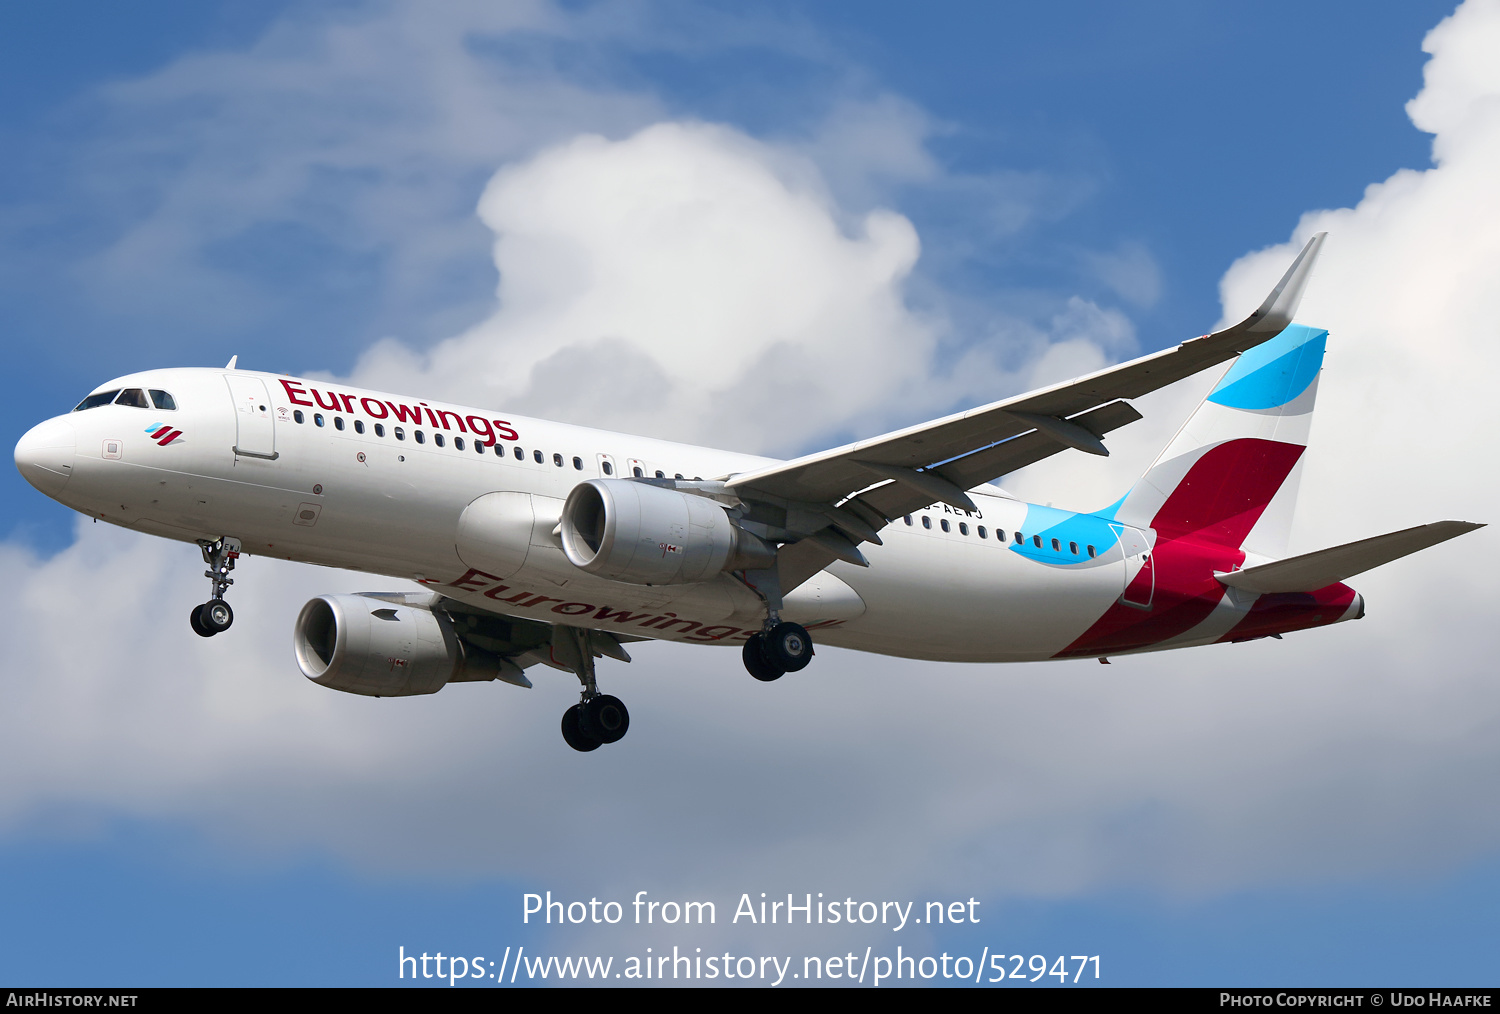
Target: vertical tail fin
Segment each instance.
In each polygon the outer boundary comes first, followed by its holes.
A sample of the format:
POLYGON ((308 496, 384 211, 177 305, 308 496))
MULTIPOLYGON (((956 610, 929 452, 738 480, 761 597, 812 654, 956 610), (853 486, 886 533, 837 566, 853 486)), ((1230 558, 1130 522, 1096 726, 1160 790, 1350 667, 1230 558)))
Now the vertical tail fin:
POLYGON ((1117 520, 1135 527, 1156 529, 1159 540, 1187 536, 1271 556, 1284 555, 1328 332, 1292 323, 1275 338, 1240 355, 1160 456, 1111 512, 1117 520))

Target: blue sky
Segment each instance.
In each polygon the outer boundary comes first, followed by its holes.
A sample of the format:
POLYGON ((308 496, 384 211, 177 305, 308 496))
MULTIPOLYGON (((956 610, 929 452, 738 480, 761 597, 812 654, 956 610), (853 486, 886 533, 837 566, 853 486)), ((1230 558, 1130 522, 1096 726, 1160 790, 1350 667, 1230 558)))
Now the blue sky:
MULTIPOLYGON (((617 422, 786 455, 869 434, 1200 334, 1279 272, 1295 229, 1321 208, 1353 238, 1313 306, 1356 335, 1384 249, 1410 237, 1369 224, 1403 192, 1446 187, 1404 105, 1423 89, 1423 40, 1452 4, 971 4, 920 10, 896 3, 452 5, 427 18, 400 4, 154 4, 142 9, 63 3, 0 10, 0 289, 13 393, 0 416, 13 438, 113 375, 149 366, 240 364, 475 395, 461 363, 493 346, 517 367, 484 396, 582 422, 617 422), (869 325, 889 367, 861 377, 867 398, 829 390, 825 410, 797 413, 778 390, 750 406, 765 424, 754 436, 698 409, 604 405, 547 388, 546 356, 583 349, 556 320, 523 334, 497 242, 529 212, 562 231, 554 180, 605 159, 627 174, 675 160, 785 186, 785 207, 825 216, 844 232, 828 255, 854 272, 899 260, 866 301, 828 302, 869 325)), ((367 587, 372 578, 274 566, 251 575, 265 621, 242 620, 252 652, 233 662, 188 642, 187 625, 134 642, 142 601, 197 601, 197 564, 183 548, 86 531, 12 472, 3 485, 14 654, 0 699, 13 735, 0 807, 0 978, 24 984, 389 984, 397 946, 492 954, 509 944, 624 950, 619 939, 520 928, 519 894, 699 890, 728 905, 743 891, 831 890, 866 897, 981 897, 994 922, 927 938, 939 947, 1103 954, 1109 984, 1492 984, 1500 833, 1492 826, 1497 701, 1484 678, 1494 636, 1465 626, 1494 589, 1434 564, 1409 595, 1388 582, 1380 620, 1239 653, 1136 666, 1107 684, 1090 668, 911 666, 831 652, 829 683, 751 702, 735 665, 661 647, 630 700, 643 750, 607 776, 556 755, 554 705, 566 687, 469 702, 454 691, 379 714, 302 683, 285 656, 286 617, 311 593, 367 587), (61 655, 28 615, 68 616, 82 604, 112 617, 61 655), (726 708, 744 720, 721 742, 700 723, 726 708), (988 809, 938 788, 995 784, 988 809), (205 685, 223 677, 235 715, 205 685)), ((1362 476, 1390 477, 1380 458, 1341 453, 1362 431, 1320 419, 1330 458, 1305 490, 1314 545, 1493 506, 1492 488, 1448 480, 1440 462, 1394 456, 1412 493, 1396 513, 1362 476)), ((1459 38, 1440 57, 1459 69, 1423 113, 1450 141, 1450 165, 1484 165, 1461 88, 1488 95, 1459 38)), ((1330 362, 1374 391, 1386 382, 1332 345, 1330 362)), ((1494 236, 1498 221, 1478 206, 1449 231, 1494 236)), ((1474 279, 1442 294, 1444 305, 1478 305, 1474 279)), ((640 263, 671 265, 670 253, 641 242, 640 263)), ((1457 339, 1427 349, 1469 364, 1457 339)), ((1328 397, 1358 420, 1358 391, 1328 397)), ((625 305, 647 331, 659 309, 625 305)))

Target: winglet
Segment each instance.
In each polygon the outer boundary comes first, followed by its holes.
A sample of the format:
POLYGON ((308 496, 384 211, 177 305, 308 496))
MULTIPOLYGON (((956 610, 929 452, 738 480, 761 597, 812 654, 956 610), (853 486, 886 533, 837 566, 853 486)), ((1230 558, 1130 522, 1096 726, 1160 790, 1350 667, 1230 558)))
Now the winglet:
POLYGON ((225 369, 235 369, 237 366, 237 354, 234 354, 226 365, 225 369))
POLYGON ((1292 322, 1319 252, 1326 238, 1327 232, 1321 232, 1312 237, 1280 281, 1257 310, 1240 325, 1238 329, 1252 333, 1278 333, 1292 322))

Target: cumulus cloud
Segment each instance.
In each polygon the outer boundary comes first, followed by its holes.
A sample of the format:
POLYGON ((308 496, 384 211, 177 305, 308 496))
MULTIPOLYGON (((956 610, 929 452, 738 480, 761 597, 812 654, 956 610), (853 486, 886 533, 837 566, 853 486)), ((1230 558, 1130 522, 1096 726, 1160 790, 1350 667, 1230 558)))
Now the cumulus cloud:
POLYGON ((940 362, 951 329, 940 312, 912 310, 904 292, 921 250, 915 229, 907 218, 882 207, 852 217, 831 193, 818 166, 796 146, 758 141, 723 125, 660 123, 618 142, 586 134, 495 175, 480 201, 479 215, 494 232, 499 305, 486 322, 424 353, 390 340, 364 354, 350 380, 370 387, 423 392, 601 427, 764 452, 794 452, 828 444, 838 432, 875 433, 903 416, 926 416, 1096 367, 1134 344, 1134 329, 1121 314, 1074 296, 1045 327, 1012 320, 985 341, 968 343, 957 361, 940 362))
MULTIPOLYGON (((201 643, 186 631, 185 608, 205 591, 194 552, 87 525, 72 548, 46 561, 4 548, 11 669, 0 714, 0 766, 25 774, 0 786, 0 818, 13 827, 71 808, 179 819, 240 849, 298 852, 310 846, 382 875, 545 879, 618 894, 636 884, 722 896, 740 889, 1065 894, 1133 884, 1187 895, 1304 878, 1420 873, 1494 850, 1500 840, 1491 789, 1500 770, 1500 696, 1492 685, 1494 538, 1486 531, 1359 579, 1371 618, 1282 640, 1115 660, 1004 667, 934 665, 828 650, 804 674, 764 687, 746 678, 733 651, 642 644, 632 665, 606 664, 601 679, 631 705, 632 734, 606 758, 567 752, 555 728, 574 681, 544 672, 532 692, 501 685, 456 685, 429 699, 371 701, 327 692, 296 675, 286 643, 294 613, 310 594, 388 583, 257 559, 241 567, 235 630, 201 643)), ((358 381, 484 402, 504 397, 541 415, 763 448, 881 420, 896 397, 932 404, 1079 371, 1129 353, 1134 338, 1120 314, 1077 301, 1044 325, 1002 325, 994 347, 971 347, 946 366, 942 317, 911 311, 902 291, 920 249, 912 224, 892 210, 844 211, 805 151, 709 124, 678 120, 615 136, 573 135, 502 168, 480 201, 501 277, 495 308, 483 323, 425 353, 386 343, 360 360, 358 381)), ((1491 183, 1500 164, 1500 91, 1486 60, 1500 43, 1500 12, 1469 4, 1430 35, 1428 86, 1410 108, 1419 125, 1435 131, 1435 167, 1375 184, 1357 207, 1308 214, 1286 246, 1248 255, 1225 276, 1226 320, 1253 308, 1312 231, 1333 235, 1302 316, 1333 331, 1297 535, 1309 549, 1452 514, 1484 521, 1495 500, 1482 386, 1493 371, 1500 213, 1491 183)), ((1149 420, 1109 438, 1117 456, 1104 463, 1057 458, 1050 476, 1076 496, 1122 488, 1159 448, 1198 395, 1175 390, 1145 404, 1149 420)))
POLYGON ((849 236, 840 229, 813 167, 725 127, 664 122, 616 143, 594 135, 581 137, 494 177, 480 202, 479 214, 495 232, 500 308, 488 321, 420 358, 390 343, 365 355, 353 379, 372 387, 450 391, 455 400, 504 404, 525 412, 660 436, 689 433, 708 442, 748 444, 757 451, 822 431, 907 394, 924 372, 934 344, 933 329, 901 305, 901 286, 920 252, 915 230, 905 218, 886 211, 870 212, 849 236))

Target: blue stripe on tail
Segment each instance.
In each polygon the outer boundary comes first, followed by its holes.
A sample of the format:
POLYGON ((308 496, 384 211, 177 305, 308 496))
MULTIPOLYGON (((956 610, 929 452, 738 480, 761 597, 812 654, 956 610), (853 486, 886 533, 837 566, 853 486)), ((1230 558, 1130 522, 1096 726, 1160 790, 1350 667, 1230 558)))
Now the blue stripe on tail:
POLYGON ((1242 353, 1206 400, 1231 408, 1254 411, 1274 408, 1289 403, 1307 389, 1321 369, 1328 331, 1292 323, 1277 338, 1242 353))

